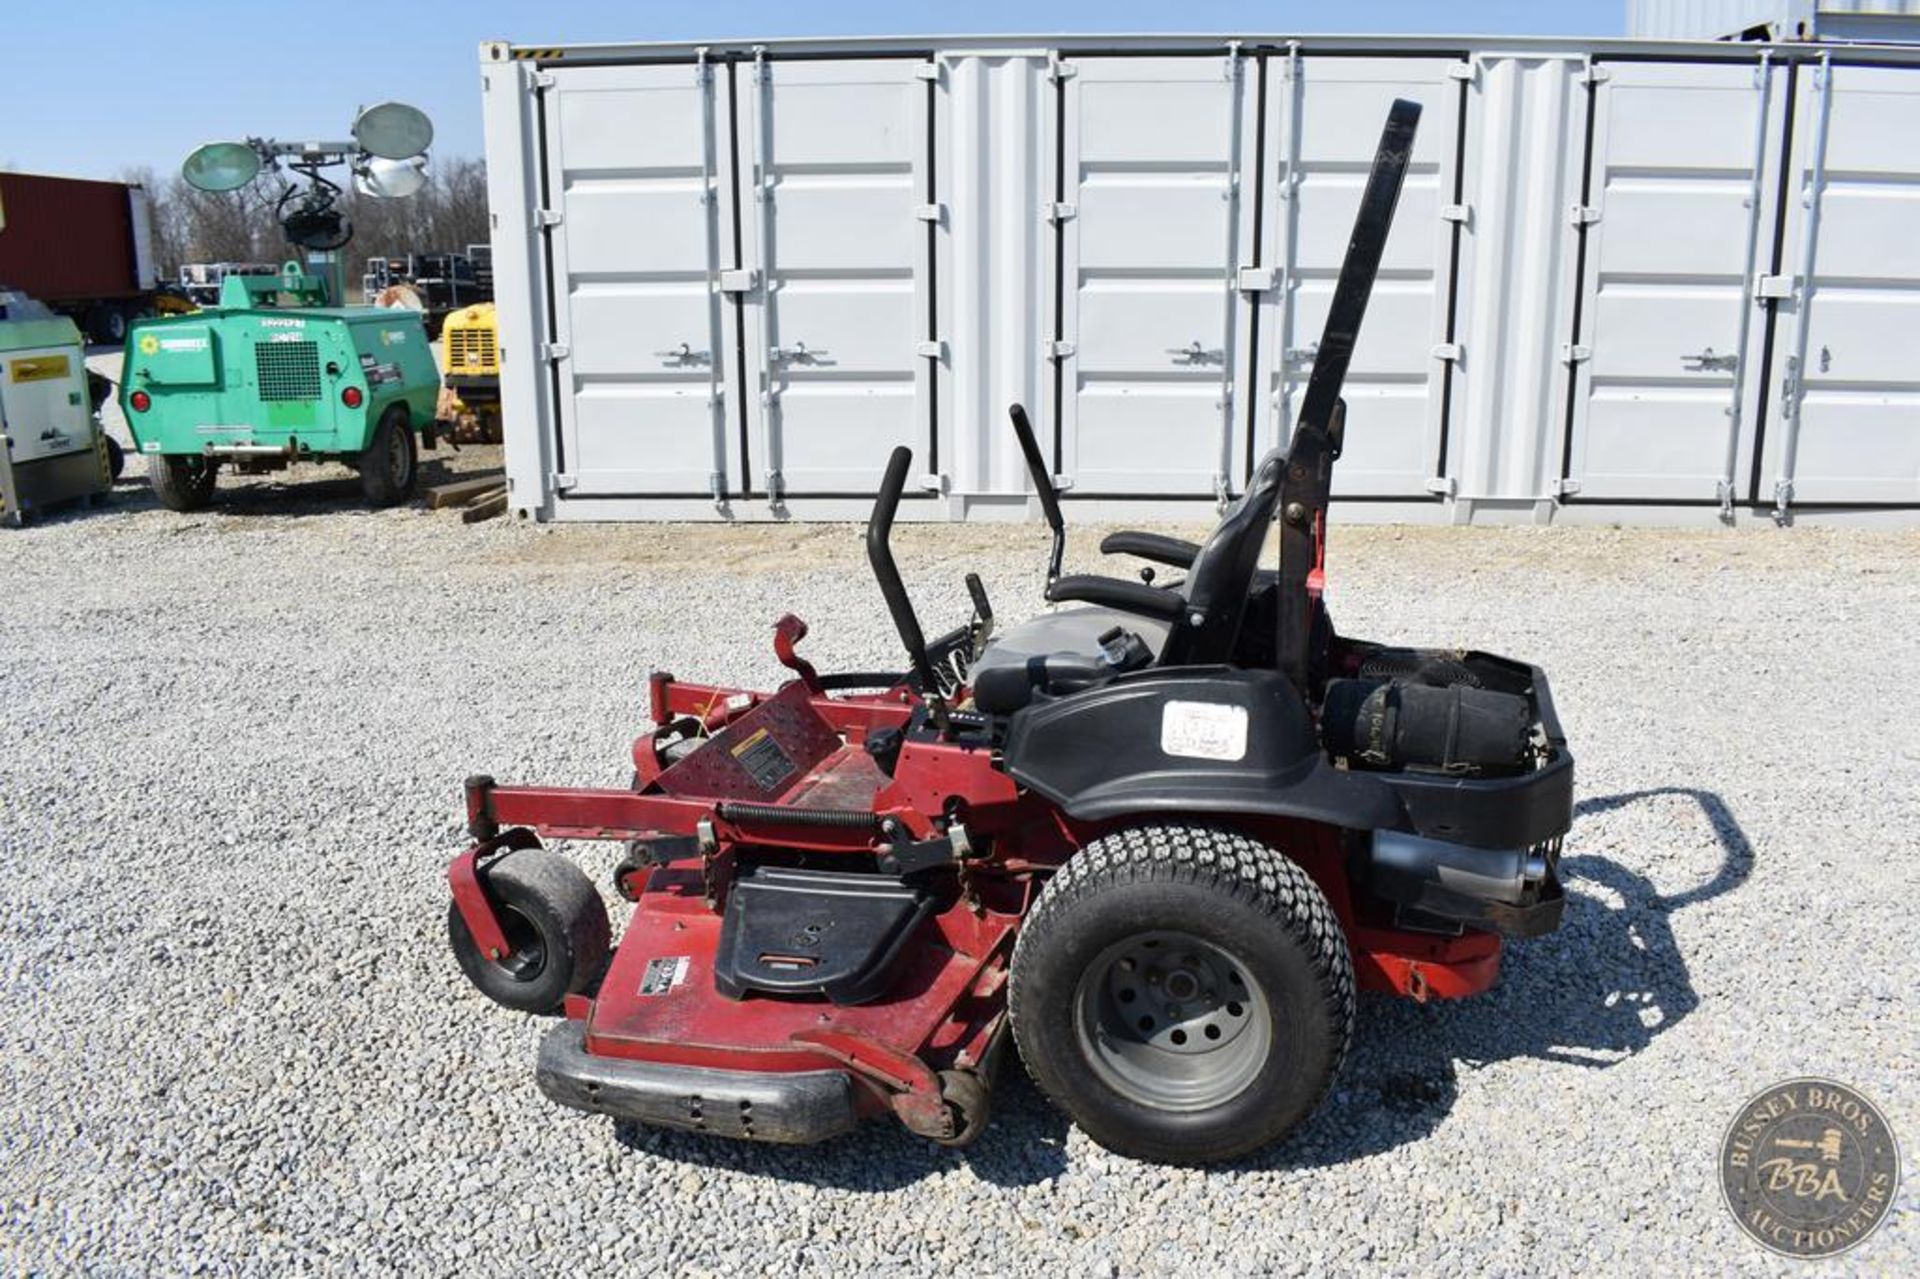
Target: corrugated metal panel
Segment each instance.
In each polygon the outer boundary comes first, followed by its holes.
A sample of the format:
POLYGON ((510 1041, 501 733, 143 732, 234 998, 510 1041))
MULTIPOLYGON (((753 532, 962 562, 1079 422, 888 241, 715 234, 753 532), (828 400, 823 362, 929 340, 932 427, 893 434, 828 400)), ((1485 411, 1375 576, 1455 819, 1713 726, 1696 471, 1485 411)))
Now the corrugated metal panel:
POLYGON ((0 203, 5 209, 4 229, 0 229, 0 282, 47 302, 125 297, 139 293, 143 287, 137 268, 128 186, 121 184, 6 172, 0 174, 0 203))
POLYGON ((1920 158, 1896 141, 1920 133, 1920 66, 1835 66, 1829 163, 1815 161, 1818 46, 1690 45, 1458 48, 1431 41, 1228 42, 1172 37, 1159 44, 993 43, 929 51, 895 43, 621 52, 536 64, 491 45, 483 55, 513 505, 538 518, 857 518, 888 447, 911 444, 921 480, 908 519, 1030 514, 1030 495, 1003 413, 1013 399, 1029 404, 1083 518, 1199 516, 1243 483, 1250 460, 1282 438, 1382 112, 1396 94, 1426 106, 1414 163, 1346 393, 1352 413, 1336 491, 1369 515, 1416 519, 1691 518, 1772 513, 1776 478, 1797 502, 1920 504, 1910 309, 1920 313, 1920 269, 1902 250, 1920 158), (1806 374, 1782 382, 1804 330, 1806 374))
POLYGON ((1812 34, 1814 0, 1627 0, 1626 30, 1629 35, 1658 39, 1724 39, 1755 28, 1771 27, 1779 39, 1803 38, 1812 34))
POLYGON ((1627 0, 1626 30, 1630 35, 1658 39, 1733 39, 1751 31, 1764 30, 1777 40, 1845 39, 1911 41, 1920 36, 1920 0, 1627 0))

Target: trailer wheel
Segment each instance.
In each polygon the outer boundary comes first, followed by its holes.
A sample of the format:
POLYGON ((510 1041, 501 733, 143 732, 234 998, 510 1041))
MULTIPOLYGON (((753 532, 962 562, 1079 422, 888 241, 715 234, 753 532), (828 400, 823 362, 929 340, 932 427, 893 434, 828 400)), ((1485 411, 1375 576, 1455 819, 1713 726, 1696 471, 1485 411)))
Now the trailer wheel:
POLYGON ((1098 1143, 1120 1154, 1161 1162, 1202 1163, 1233 1158, 1271 1143, 1306 1118, 1325 1096, 1345 1054, 1354 1018, 1354 977, 1344 934, 1323 893, 1303 870, 1276 850, 1234 831, 1203 826, 1152 824, 1099 838, 1073 856, 1051 880, 1020 931, 1012 967, 1010 1015, 1021 1056, 1040 1088, 1098 1143))
POLYGON ((501 1005, 523 1012, 544 1013, 558 1009, 567 994, 580 992, 599 977, 610 947, 610 926, 604 904, 584 874, 574 864, 537 847, 511 852, 490 864, 482 878, 512 952, 499 962, 482 955, 456 905, 448 908, 448 936, 461 970, 482 993, 501 1005))
POLYGON ((411 496, 417 475, 417 444, 409 422, 407 409, 402 405, 393 405, 382 417, 367 448, 359 455, 357 462, 364 498, 374 508, 391 506, 411 496))
POLYGON ((158 501, 169 510, 184 512, 197 510, 208 504, 214 491, 217 477, 217 465, 202 458, 180 455, 152 454, 147 457, 149 482, 158 501))
POLYGON ((124 449, 117 439, 110 435, 103 435, 108 458, 110 480, 117 482, 122 476, 125 466, 125 454, 124 449))

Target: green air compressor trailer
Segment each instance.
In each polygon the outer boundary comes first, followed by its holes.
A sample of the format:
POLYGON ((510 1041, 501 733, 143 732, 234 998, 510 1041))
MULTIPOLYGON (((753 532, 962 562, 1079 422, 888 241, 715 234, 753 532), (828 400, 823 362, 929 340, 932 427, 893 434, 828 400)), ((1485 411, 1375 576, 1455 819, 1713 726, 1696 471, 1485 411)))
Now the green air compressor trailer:
POLYGON ((358 470, 365 499, 373 506, 393 505, 412 493, 421 443, 432 449, 439 379, 420 314, 395 309, 328 307, 324 284, 289 262, 277 276, 231 276, 224 282, 219 306, 198 312, 139 321, 128 332, 120 400, 137 448, 146 457, 153 490, 163 506, 181 511, 199 508, 210 500, 221 467, 252 473, 282 468, 298 460, 339 460, 358 470))

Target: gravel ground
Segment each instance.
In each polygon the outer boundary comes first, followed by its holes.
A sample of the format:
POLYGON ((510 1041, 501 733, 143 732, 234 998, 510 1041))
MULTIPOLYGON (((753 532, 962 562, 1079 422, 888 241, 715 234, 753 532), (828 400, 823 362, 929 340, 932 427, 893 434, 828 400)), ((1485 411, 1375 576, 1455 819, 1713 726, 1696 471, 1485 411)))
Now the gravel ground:
MULTIPOLYGON (((10 1270, 625 1273, 1089 1273, 1739 1271, 1804 1274, 1739 1235, 1715 1189, 1717 1140, 1743 1099, 1793 1074, 1833 1074, 1880 1102, 1913 1158, 1920 1143, 1920 971, 1909 920, 1920 881, 1920 734, 1908 674, 1920 666, 1920 535, 1816 530, 1697 534, 1580 529, 1336 530, 1332 597, 1352 633, 1489 647, 1546 665, 1580 757, 1580 812, 1566 863, 1574 899, 1562 931, 1512 948, 1501 983, 1486 997, 1439 1007, 1368 998, 1338 1091, 1306 1130, 1264 1155, 1215 1171, 1166 1170, 1110 1156, 1071 1130, 1013 1070, 994 1125, 971 1151, 947 1152, 880 1124, 816 1149, 767 1148, 642 1131, 556 1109, 536 1094, 531 1064, 545 1022, 497 1009, 464 985, 445 946, 443 864, 457 848, 460 777, 618 785, 650 666, 743 682, 775 680, 769 624, 789 606, 807 615, 822 666, 894 661, 890 633, 851 528, 465 528, 446 513, 358 511, 349 478, 246 486, 209 513, 176 517, 127 482, 110 505, 0 536, 0 1256, 10 1270)), ((1039 531, 902 528, 899 551, 930 620, 961 616, 965 568, 980 570, 1006 619, 1039 599, 1039 531)), ((1920 1216, 1910 1178, 1890 1222, 1835 1269, 1920 1273, 1920 1216)), ((599 882, 612 852, 573 845, 599 882)))

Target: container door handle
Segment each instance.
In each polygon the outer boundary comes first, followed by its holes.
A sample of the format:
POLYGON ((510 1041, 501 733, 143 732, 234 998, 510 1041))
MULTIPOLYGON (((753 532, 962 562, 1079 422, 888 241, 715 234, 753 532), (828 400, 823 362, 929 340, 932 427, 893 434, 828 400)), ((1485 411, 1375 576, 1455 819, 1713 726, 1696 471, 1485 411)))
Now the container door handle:
POLYGON ((1680 357, 1687 371, 1698 372, 1736 372, 1740 362, 1737 353, 1716 354, 1710 346, 1696 354, 1684 355, 1680 357))

